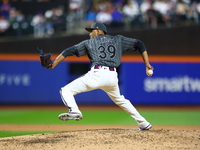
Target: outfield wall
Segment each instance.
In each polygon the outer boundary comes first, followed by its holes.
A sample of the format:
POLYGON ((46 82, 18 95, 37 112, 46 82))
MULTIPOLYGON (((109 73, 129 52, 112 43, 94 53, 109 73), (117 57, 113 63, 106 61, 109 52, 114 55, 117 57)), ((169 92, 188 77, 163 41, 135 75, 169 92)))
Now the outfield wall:
MULTIPOLYGON (((121 93, 135 105, 200 105, 200 56, 189 56, 191 57, 183 56, 150 56, 150 60, 155 69, 153 77, 147 77, 145 74, 145 67, 140 56, 123 56, 121 67, 117 69, 119 73, 119 84, 121 89, 121 93)), ((60 88, 69 82, 85 73, 90 67, 87 57, 80 58, 72 57, 61 63, 53 70, 44 69, 40 65, 37 54, 18 54, 20 55, 12 54, 0 54, 0 104, 63 104, 59 94, 60 88)), ((78 104, 114 104, 102 90, 96 90, 91 92, 82 93, 75 96, 78 104)))
MULTIPOLYGON (((195 26, 191 26, 172 28, 167 28, 152 30, 153 29, 147 30, 137 30, 129 31, 119 30, 115 31, 109 30, 109 34, 114 35, 120 34, 125 36, 134 38, 142 40, 145 44, 150 55, 174 55, 179 56, 177 55, 193 56, 200 55, 199 46, 200 48, 200 42, 199 44, 200 38, 199 34, 200 28, 200 24, 195 26)), ((84 35, 76 35, 64 36, 58 37, 54 36, 50 38, 42 38, 36 39, 27 37, 20 39, 14 39, 0 40, 0 53, 36 53, 38 52, 37 47, 42 48, 45 52, 54 53, 59 53, 63 50, 80 42, 89 38, 89 34, 86 30, 84 35)), ((128 55, 133 55, 133 53, 125 52, 128 55)))

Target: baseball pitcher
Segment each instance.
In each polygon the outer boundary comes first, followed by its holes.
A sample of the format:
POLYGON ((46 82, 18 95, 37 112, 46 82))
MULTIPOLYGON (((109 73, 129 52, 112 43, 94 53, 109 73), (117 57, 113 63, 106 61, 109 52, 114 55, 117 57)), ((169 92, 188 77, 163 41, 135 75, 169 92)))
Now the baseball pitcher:
MULTIPOLYGON (((89 33, 90 39, 85 40, 77 44, 62 51, 60 55, 53 61, 47 61, 46 67, 43 65, 46 69, 53 69, 68 56, 76 55, 78 57, 85 55, 87 55, 90 60, 91 64, 91 69, 84 75, 76 79, 70 83, 63 87, 62 87, 60 91, 61 97, 65 105, 68 107, 69 111, 68 113, 63 113, 58 116, 59 119, 66 121, 71 119, 76 120, 82 120, 83 116, 73 96, 82 92, 90 91, 96 89, 101 89, 106 92, 109 97, 114 101, 114 103, 120 107, 130 115, 138 124, 138 130, 148 130, 153 126, 143 117, 140 114, 131 103, 130 101, 120 94, 118 83, 118 75, 116 69, 120 64, 121 59, 123 51, 138 51, 140 52, 146 67, 146 72, 147 76, 153 75, 149 73, 149 69, 153 71, 154 68, 150 65, 146 48, 143 42, 137 39, 131 38, 126 37, 121 35, 112 36, 107 34, 107 29, 104 24, 95 22, 91 26, 90 28, 84 28, 91 33, 89 33)), ((47 55, 48 59, 50 57, 47 55)))

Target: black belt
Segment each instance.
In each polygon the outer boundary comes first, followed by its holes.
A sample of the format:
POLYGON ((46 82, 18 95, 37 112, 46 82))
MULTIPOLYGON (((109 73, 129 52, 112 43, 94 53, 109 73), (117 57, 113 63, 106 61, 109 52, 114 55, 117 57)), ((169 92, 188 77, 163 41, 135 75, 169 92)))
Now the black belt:
POLYGON ((104 67, 107 68, 109 68, 110 71, 115 71, 115 68, 113 67, 101 66, 94 66, 94 69, 100 69, 104 67))

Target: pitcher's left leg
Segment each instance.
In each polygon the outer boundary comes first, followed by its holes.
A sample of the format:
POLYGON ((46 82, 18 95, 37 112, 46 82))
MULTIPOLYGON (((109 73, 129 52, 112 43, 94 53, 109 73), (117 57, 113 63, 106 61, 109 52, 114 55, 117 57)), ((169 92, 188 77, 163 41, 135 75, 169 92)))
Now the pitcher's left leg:
POLYGON ((74 95, 84 92, 92 90, 96 87, 98 83, 95 81, 99 81, 93 76, 92 75, 90 71, 89 72, 82 76, 76 79, 70 83, 63 87, 62 87, 60 91, 61 97, 65 105, 69 108, 69 112, 68 113, 64 113, 59 115, 59 119, 64 120, 64 121, 72 119, 77 120, 81 120, 82 118, 82 114, 78 107, 78 106, 75 100, 74 95))
POLYGON ((78 106, 75 100, 74 95, 75 95, 81 92, 87 91, 88 89, 84 82, 84 76, 78 78, 65 86, 61 88, 60 93, 62 99, 64 104, 68 107, 69 111, 68 113, 63 113, 58 116, 58 118, 64 121, 71 120, 69 119, 77 120, 77 121, 82 119, 83 118, 82 115, 81 111, 80 111, 78 106))

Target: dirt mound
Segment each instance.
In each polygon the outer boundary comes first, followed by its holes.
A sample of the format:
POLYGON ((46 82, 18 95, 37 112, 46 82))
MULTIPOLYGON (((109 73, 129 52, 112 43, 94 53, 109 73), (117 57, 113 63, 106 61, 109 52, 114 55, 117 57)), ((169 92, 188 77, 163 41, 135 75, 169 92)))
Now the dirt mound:
POLYGON ((122 129, 97 129, 76 131, 64 132, 50 133, 22 136, 3 138, 0 139, 0 150, 14 150, 18 149, 23 150, 34 150, 38 149, 47 150, 62 150, 66 149, 75 150, 162 150, 184 150, 188 149, 195 150, 200 150, 200 131, 194 130, 174 130, 154 129, 147 131, 139 131, 135 129, 122 129))

